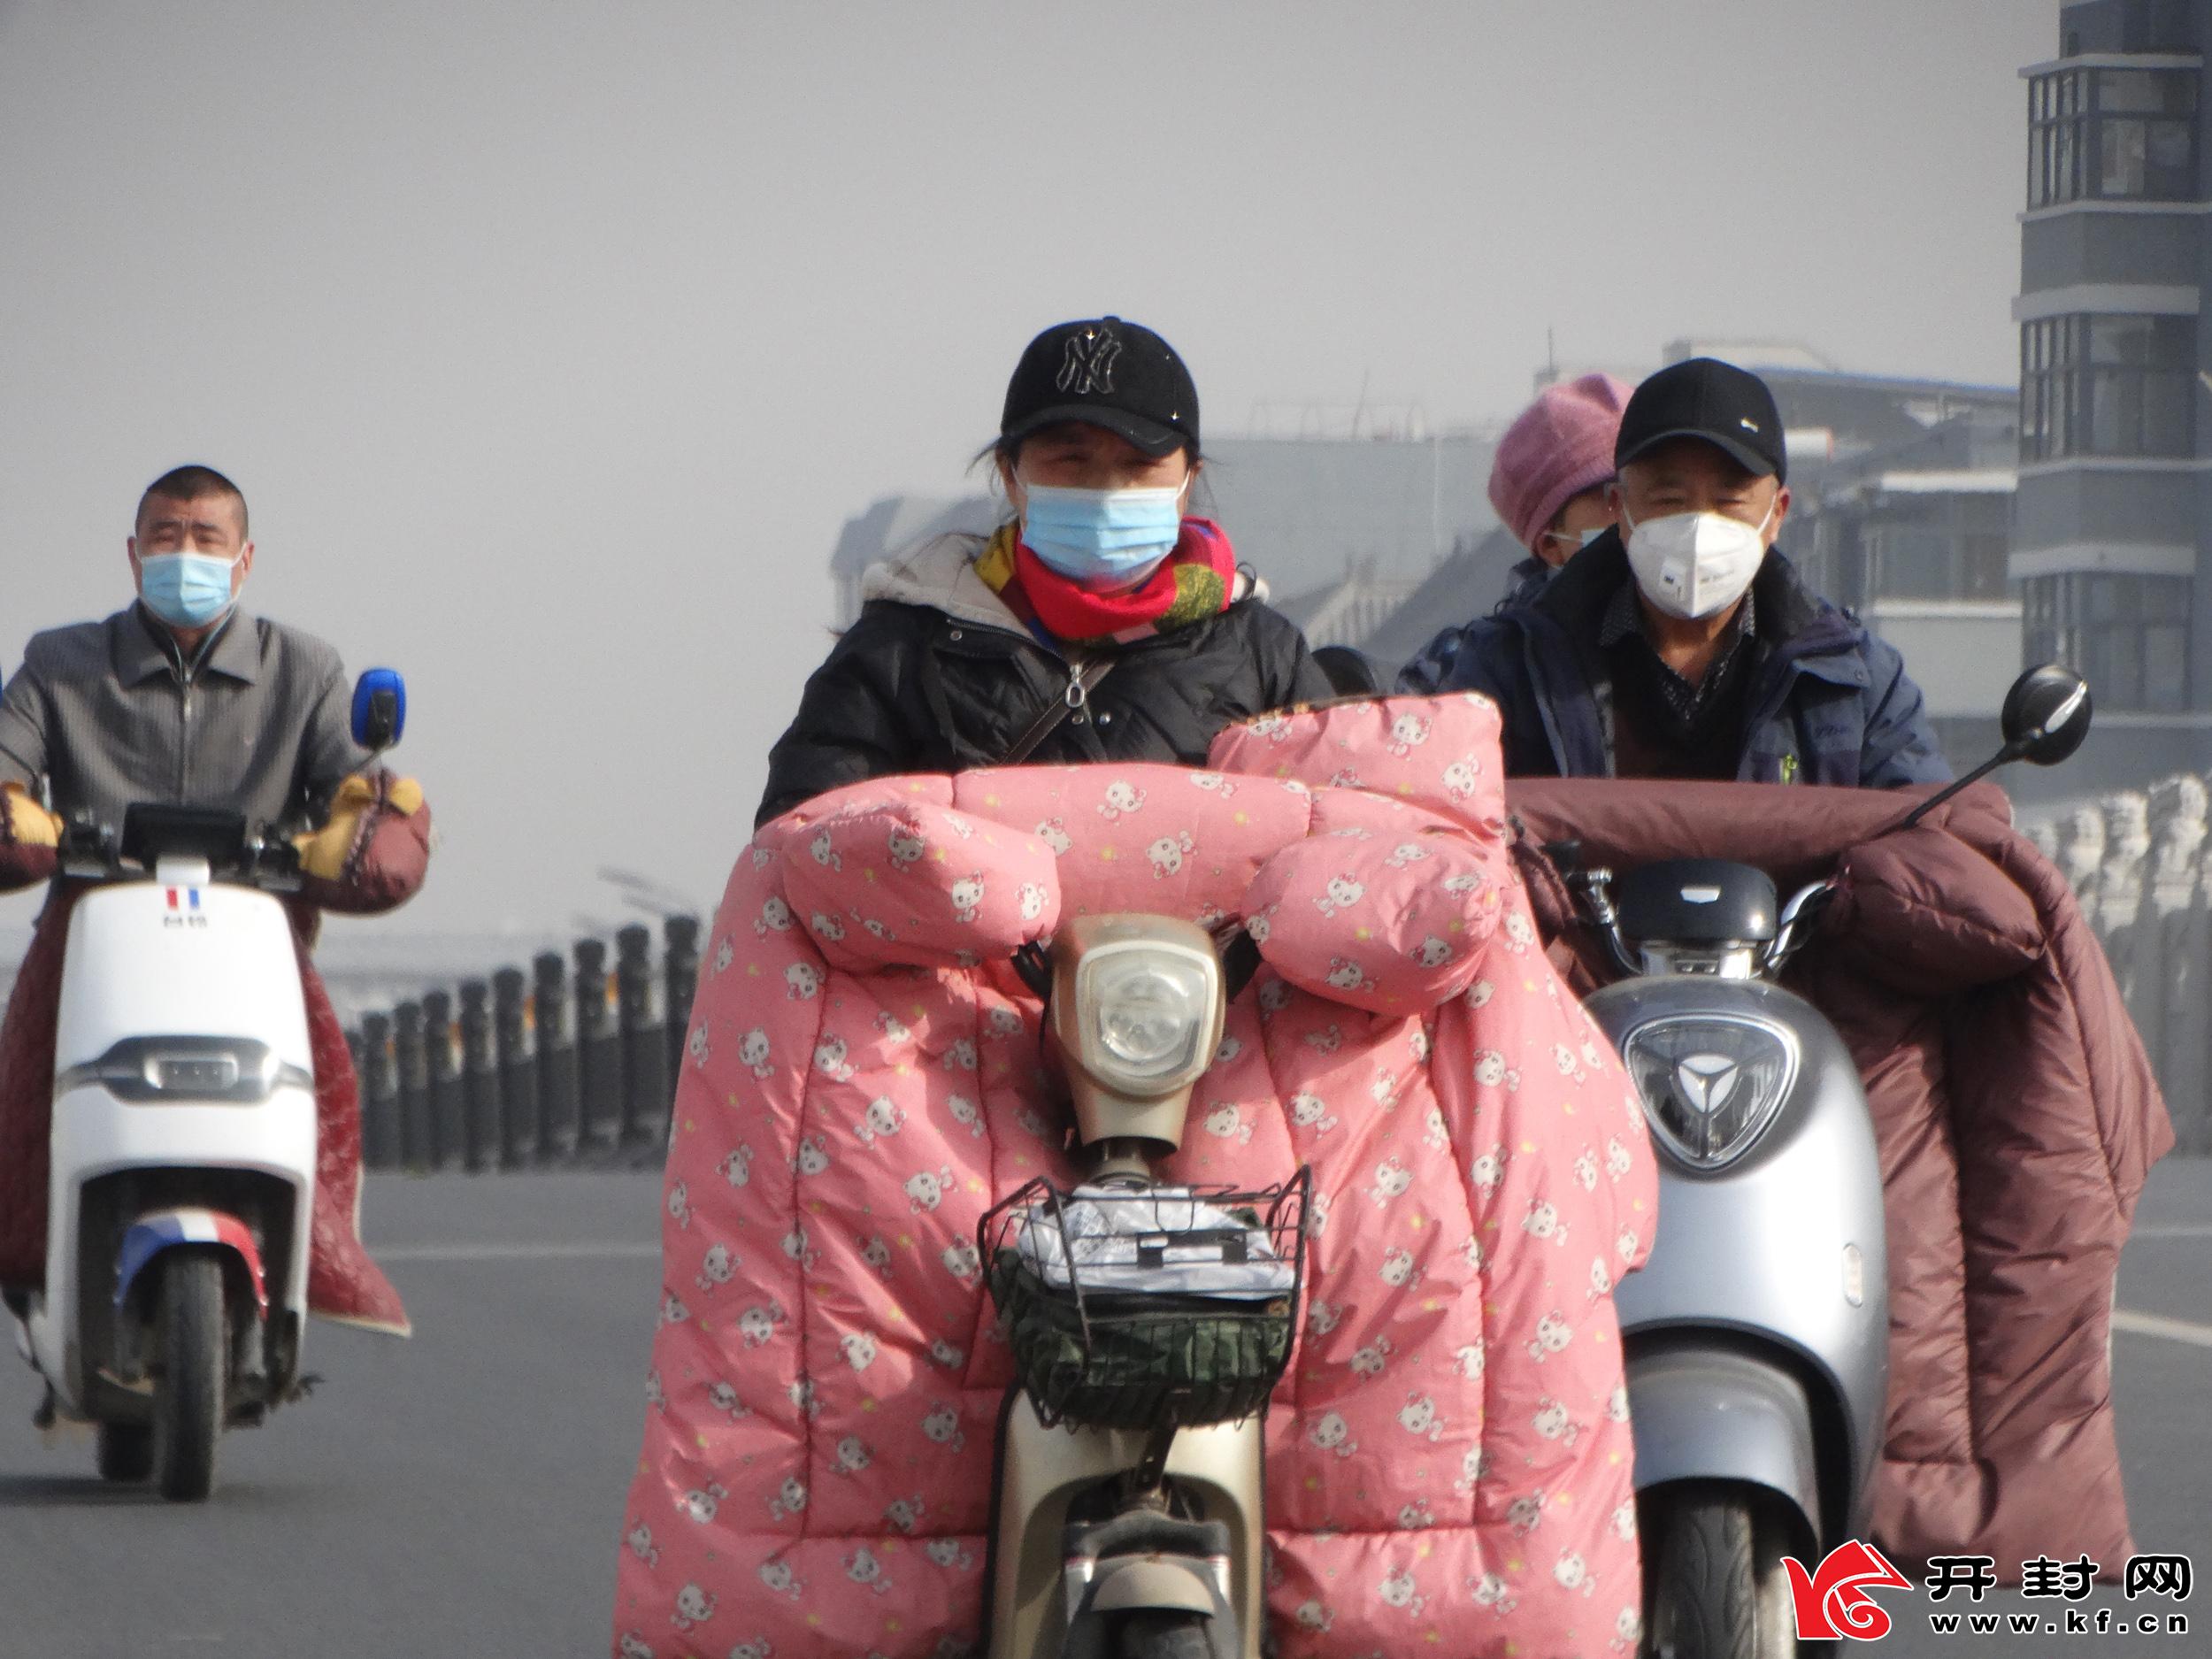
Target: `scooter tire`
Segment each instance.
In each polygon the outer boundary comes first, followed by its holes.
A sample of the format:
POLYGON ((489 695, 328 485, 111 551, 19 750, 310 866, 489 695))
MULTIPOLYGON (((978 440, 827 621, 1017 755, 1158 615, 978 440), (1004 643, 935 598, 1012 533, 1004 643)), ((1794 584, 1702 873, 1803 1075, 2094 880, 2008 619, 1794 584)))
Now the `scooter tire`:
POLYGON ((1213 1650, 1207 1627, 1210 1621, 1202 1615, 1177 1611, 1133 1612, 1125 1617, 1117 1638, 1118 1659, 1212 1659, 1213 1650))
POLYGON ((1689 1487, 1663 1498, 1648 1523, 1661 1539, 1658 1558, 1648 1585, 1646 1651, 1650 1659, 1792 1659, 1801 1653, 1780 1561, 1784 1546, 1779 1532, 1743 1494, 1724 1488, 1689 1487))
POLYGON ((96 1466, 101 1479, 120 1485, 142 1483, 150 1478, 153 1468, 153 1432, 149 1425, 135 1423, 102 1423, 97 1431, 96 1466))
POLYGON ((213 1489, 217 1445, 224 1420, 227 1341, 221 1264, 211 1255, 175 1252, 164 1264, 157 1315, 163 1367, 155 1389, 152 1438, 156 1479, 163 1498, 178 1502, 204 1502, 213 1489))

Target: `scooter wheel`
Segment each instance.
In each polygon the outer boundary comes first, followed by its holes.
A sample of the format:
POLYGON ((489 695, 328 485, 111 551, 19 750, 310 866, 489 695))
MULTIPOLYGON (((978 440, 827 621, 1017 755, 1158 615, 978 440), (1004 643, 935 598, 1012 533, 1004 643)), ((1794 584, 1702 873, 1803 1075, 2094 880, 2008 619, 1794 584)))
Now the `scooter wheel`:
POLYGON ((1686 1486, 1665 1490, 1650 1502, 1643 1525, 1658 1543, 1658 1557, 1647 1578, 1647 1654, 1653 1659, 1791 1659, 1799 1653, 1786 1577, 1780 1564, 1785 1543, 1778 1525, 1742 1492, 1721 1486, 1686 1486))
POLYGON ((1118 1659, 1212 1659, 1213 1648, 1207 1631, 1208 1620, 1201 1615, 1175 1611, 1131 1613, 1124 1618, 1118 1638, 1118 1659))
POLYGON ((153 1432, 149 1425, 132 1423, 102 1423, 97 1431, 97 1470, 102 1479, 121 1485, 144 1482, 153 1471, 153 1432))
POLYGON ((212 1490, 217 1443, 224 1420, 227 1339, 221 1264, 211 1255, 173 1251, 164 1264, 157 1315, 162 1367, 155 1389, 152 1439, 156 1477, 163 1497, 173 1502, 203 1502, 212 1490))

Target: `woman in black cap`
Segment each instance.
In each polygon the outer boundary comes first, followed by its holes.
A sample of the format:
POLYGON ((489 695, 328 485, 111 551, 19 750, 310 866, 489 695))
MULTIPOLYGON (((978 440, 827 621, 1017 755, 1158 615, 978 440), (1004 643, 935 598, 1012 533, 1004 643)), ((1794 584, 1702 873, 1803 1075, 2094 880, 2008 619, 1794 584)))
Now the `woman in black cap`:
POLYGON ((1274 709, 1328 697, 1333 688, 1295 626, 1266 605, 1219 527, 1187 511, 1201 464, 1197 396, 1187 367, 1162 338, 1110 316, 1053 326, 1030 342, 1012 376, 992 458, 1015 517, 991 536, 941 535, 866 574, 863 613, 807 683, 795 720, 772 749, 760 822, 830 789, 871 777, 1035 762, 1149 761, 1200 764, 1222 727, 1274 709))

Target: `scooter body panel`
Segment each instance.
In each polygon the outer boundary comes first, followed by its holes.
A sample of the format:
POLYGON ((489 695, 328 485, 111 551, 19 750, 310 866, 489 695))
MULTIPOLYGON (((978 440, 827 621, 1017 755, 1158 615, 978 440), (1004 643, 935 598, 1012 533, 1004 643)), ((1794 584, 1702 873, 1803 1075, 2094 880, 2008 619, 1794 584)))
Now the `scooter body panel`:
MULTIPOLYGON (((1743 1336, 1766 1342, 1797 1363, 1826 1401, 1813 1400, 1812 1420, 1839 1419, 1846 1440, 1838 1461, 1850 1474, 1845 1501, 1814 1510, 1823 1531, 1863 1521, 1882 1436, 1886 1404, 1888 1317, 1886 1223, 1878 1152, 1855 1064, 1831 1025, 1803 998, 1765 982, 1671 974, 1622 980, 1588 997, 1587 1010, 1619 1047, 1650 1021, 1718 1017, 1752 1018, 1786 1029, 1796 1044, 1800 1059, 1790 1088, 1769 1126, 1748 1150, 1717 1171, 1695 1171, 1654 1138, 1660 1170, 1659 1223, 1647 1265, 1624 1279, 1615 1293, 1625 1340, 1663 1333, 1678 1351, 1696 1331, 1714 1333, 1716 1350, 1739 1350, 1743 1336)), ((1639 1423, 1638 1485, 1646 1486, 1646 1434, 1639 1423)), ((1689 1455, 1678 1445, 1666 1460, 1671 1468, 1689 1455)))
POLYGON ((311 1071, 311 1050, 294 938, 283 904, 268 894, 238 885, 172 886, 154 879, 103 884, 81 896, 71 915, 57 1028, 56 1073, 96 1061, 119 1041, 152 1034, 241 1039, 265 1043, 281 1062, 311 1071))
POLYGON ((46 1282, 27 1323, 34 1358, 69 1416, 95 1416, 100 1406, 96 1378, 111 1361, 115 1325, 105 1318, 87 1320, 88 1298, 115 1304, 124 1240, 141 1212, 100 1217, 100 1239, 85 1238, 87 1191, 111 1177, 144 1172, 147 1215, 204 1202, 193 1190, 196 1175, 260 1177, 281 1213, 236 1217, 282 1238, 261 1263, 270 1313, 295 1333, 303 1322, 318 1133, 309 1035, 294 938, 280 902, 238 886, 176 884, 161 879, 111 883, 83 895, 72 914, 58 1024, 56 1092, 51 1129, 46 1282), (205 1054, 226 1048, 266 1056, 265 1087, 247 1078, 211 1094, 200 1087, 205 1054), (197 1046, 168 1071, 162 1040, 197 1046), (101 1062, 125 1056, 127 1076, 102 1077, 101 1062), (88 1323, 103 1328, 88 1341, 88 1323))
MULTIPOLYGON (((998 1468, 1000 1532, 995 1542, 988 1659, 1058 1659, 1068 1630, 1063 1581, 1063 1541, 1071 1500, 1102 1480, 1112 1479, 1141 1462, 1147 1436, 1138 1432, 1043 1426, 1026 1395, 1018 1393, 1007 1412, 998 1468)), ((1247 1659, 1256 1659, 1264 1623, 1262 1578, 1263 1440, 1262 1418, 1179 1431, 1165 1466, 1168 1477, 1198 1502, 1202 1519, 1221 1521, 1230 1529, 1235 1609, 1247 1659)))

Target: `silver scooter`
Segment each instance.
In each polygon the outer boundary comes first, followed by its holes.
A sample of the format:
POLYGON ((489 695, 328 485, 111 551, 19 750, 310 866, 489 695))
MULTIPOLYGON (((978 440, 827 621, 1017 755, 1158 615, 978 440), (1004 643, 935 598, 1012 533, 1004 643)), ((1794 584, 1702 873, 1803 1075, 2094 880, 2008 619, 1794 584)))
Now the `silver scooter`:
MULTIPOLYGON (((1574 869, 1571 846, 1552 852, 1625 978, 1589 996, 1585 1007, 1617 1046, 1642 1102, 1660 1163, 1659 1223, 1647 1265, 1618 1286, 1646 1578, 1646 1652, 1658 1659, 1748 1655, 1772 1659, 1799 1651, 1786 1556, 1814 1569, 1830 1550, 1865 1532, 1886 1410, 1888 1307, 1883 1184, 1872 1124, 1855 1063, 1824 1016, 1774 980, 1807 941, 1833 883, 1809 885, 1777 910, 1774 883, 1757 868, 1715 860, 1667 860, 1624 873, 1574 869)), ((2078 749, 2091 724, 2088 687, 2069 669, 2032 668, 2007 695, 2000 754, 1900 819, 1901 829, 2002 763, 2055 764, 2078 749)))

